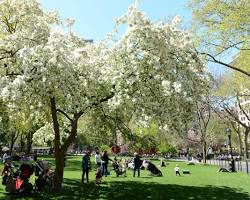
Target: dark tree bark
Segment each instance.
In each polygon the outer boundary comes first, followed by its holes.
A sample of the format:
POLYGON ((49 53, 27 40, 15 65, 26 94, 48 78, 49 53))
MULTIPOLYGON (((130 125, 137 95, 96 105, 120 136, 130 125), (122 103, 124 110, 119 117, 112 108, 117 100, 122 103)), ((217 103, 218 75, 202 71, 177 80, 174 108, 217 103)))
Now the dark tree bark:
POLYGON ((26 138, 27 142, 26 149, 26 155, 29 155, 31 152, 33 140, 33 136, 34 132, 29 132, 28 134, 27 132, 26 138))
POLYGON ((69 135, 67 139, 65 140, 63 145, 60 144, 60 133, 58 120, 57 113, 55 97, 50 99, 51 107, 51 111, 55 136, 54 142, 55 156, 56 165, 54 183, 55 191, 60 191, 62 186, 63 180, 64 165, 65 157, 66 152, 71 143, 75 140, 77 133, 77 126, 78 120, 83 113, 79 113, 75 114, 72 120, 68 115, 68 119, 70 120, 71 124, 71 130, 69 135))
POLYGON ((12 133, 11 131, 11 139, 10 152, 9 151, 10 155, 12 155, 13 150, 15 142, 17 139, 19 134, 15 129, 12 133))
POLYGON ((239 133, 237 132, 238 141, 239 147, 239 151, 241 152, 239 152, 242 157, 243 154, 243 149, 242 140, 241 133, 239 133))
POLYGON ((250 129, 246 129, 244 135, 244 143, 245 157, 247 160, 249 158, 248 147, 248 137, 250 130, 250 129))
POLYGON ((203 161, 206 165, 207 159, 207 145, 205 139, 203 142, 203 161))
POLYGON ((51 111, 52 118, 53 122, 53 126, 55 137, 54 142, 55 158, 56 162, 56 166, 54 180, 54 186, 56 191, 58 191, 61 189, 63 178, 63 168, 64 166, 62 162, 63 158, 62 157, 62 152, 60 148, 60 134, 59 125, 57 117, 56 102, 54 97, 50 99, 51 111))
POLYGON ((24 141, 24 137, 22 133, 20 136, 20 152, 24 152, 25 142, 24 141))

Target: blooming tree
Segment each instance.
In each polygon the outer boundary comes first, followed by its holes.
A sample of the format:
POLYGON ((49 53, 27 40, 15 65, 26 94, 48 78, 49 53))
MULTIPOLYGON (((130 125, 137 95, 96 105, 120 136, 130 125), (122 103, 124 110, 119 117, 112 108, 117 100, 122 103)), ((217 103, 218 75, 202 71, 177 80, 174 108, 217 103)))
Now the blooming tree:
MULTIPOLYGON (((184 122, 191 118, 194 106, 194 101, 199 99, 208 87, 207 81, 208 77, 200 60, 194 50, 192 42, 189 37, 188 33, 178 29, 179 17, 174 18, 171 23, 153 23, 133 5, 124 16, 117 20, 117 24, 124 23, 128 25, 127 31, 117 40, 109 40, 91 44, 69 31, 51 25, 57 23, 65 24, 53 13, 47 13, 43 11, 35 0, 28 1, 22 0, 11 1, 3 0, 1 4, 1 16, 5 16, 5 12, 10 12, 1 23, 2 30, 0 40, 1 64, 5 66, 5 70, 1 70, 1 96, 7 101, 17 106, 22 104, 31 105, 34 110, 44 111, 45 115, 53 127, 56 165, 55 174, 55 188, 60 190, 63 178, 63 164, 66 151, 77 135, 78 120, 85 114, 100 106, 110 110, 125 107, 128 102, 134 106, 136 115, 141 123, 146 124, 152 117, 163 123, 163 128, 178 131, 184 122), (64 141, 60 140, 65 126, 69 132, 64 141)), ((72 20, 67 20, 68 26, 72 25, 72 20)))

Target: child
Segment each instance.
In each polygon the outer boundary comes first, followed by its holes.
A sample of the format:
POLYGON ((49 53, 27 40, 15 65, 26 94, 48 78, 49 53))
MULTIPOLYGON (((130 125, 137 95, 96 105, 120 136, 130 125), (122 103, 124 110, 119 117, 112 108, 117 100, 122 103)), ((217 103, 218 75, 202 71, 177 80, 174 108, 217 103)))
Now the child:
POLYGON ((122 173, 123 171, 125 178, 127 176, 126 172, 128 163, 126 159, 125 158, 122 162, 122 173))
POLYGON ((96 178, 96 183, 98 186, 101 182, 102 178, 102 173, 101 166, 99 166, 97 167, 96 178))
POLYGON ((164 163, 163 158, 161 158, 161 162, 160 167, 166 167, 165 162, 164 163))
POLYGON ((180 173, 180 169, 177 164, 175 168, 174 168, 176 175, 177 177, 177 175, 180 176, 181 176, 180 173))

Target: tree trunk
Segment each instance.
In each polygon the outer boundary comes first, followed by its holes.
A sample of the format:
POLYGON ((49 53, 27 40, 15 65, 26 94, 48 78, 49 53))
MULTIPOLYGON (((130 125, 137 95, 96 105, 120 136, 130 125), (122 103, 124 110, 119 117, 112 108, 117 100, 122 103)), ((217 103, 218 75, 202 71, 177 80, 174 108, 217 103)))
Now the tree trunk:
POLYGON ((25 145, 23 135, 22 133, 20 136, 20 152, 24 152, 24 147, 25 145))
POLYGON ((64 158, 62 157, 63 153, 60 148, 60 134, 59 125, 57 117, 57 113, 56 102, 55 97, 52 97, 50 100, 51 113, 52 117, 54 134, 55 134, 54 143, 55 157, 56 165, 54 182, 54 186, 56 191, 60 191, 61 187, 62 187, 63 175, 63 168, 64 166, 62 162, 64 158))
POLYGON ((248 151, 248 138, 249 130, 246 130, 245 132, 244 139, 244 143, 245 149, 244 147, 245 151, 245 158, 248 159, 249 158, 248 151))
POLYGON ((207 158, 207 148, 206 141, 203 141, 203 162, 205 165, 207 161, 206 156, 207 158))
POLYGON ((12 155, 14 145, 15 141, 13 140, 11 140, 11 142, 9 154, 12 155))
POLYGON ((10 150, 9 154, 12 155, 13 150, 15 142, 16 141, 18 137, 18 133, 15 131, 14 130, 11 134, 11 141, 10 150))
POLYGON ((32 141, 34 132, 29 132, 26 138, 27 140, 26 155, 29 155, 31 152, 33 140, 32 141))
POLYGON ((237 132, 238 140, 239 148, 239 152, 242 157, 243 154, 243 147, 241 133, 239 132, 237 132))
POLYGON ((59 150, 55 151, 55 156, 56 166, 54 180, 54 186, 55 191, 60 191, 62 187, 63 180, 64 164, 65 155, 63 151, 60 150, 58 151, 59 150))
POLYGON ((78 120, 83 113, 74 114, 74 118, 70 119, 71 125, 71 130, 69 135, 67 139, 65 140, 63 145, 60 144, 60 133, 58 120, 57 115, 56 101, 54 97, 53 96, 50 100, 51 113, 52 117, 54 133, 55 133, 54 145, 55 155, 56 165, 54 183, 54 187, 55 191, 60 191, 62 187, 63 179, 63 175, 65 158, 65 154, 67 150, 71 143, 75 140, 77 132, 77 126, 78 120))

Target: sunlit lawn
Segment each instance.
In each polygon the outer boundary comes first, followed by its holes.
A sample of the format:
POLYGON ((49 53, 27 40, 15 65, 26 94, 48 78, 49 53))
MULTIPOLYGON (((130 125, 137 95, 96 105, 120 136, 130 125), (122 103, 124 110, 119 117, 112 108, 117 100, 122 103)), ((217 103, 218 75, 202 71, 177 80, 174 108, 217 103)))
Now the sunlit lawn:
MULTIPOLYGON (((114 172, 111 169, 111 175, 103 178, 103 183, 99 186, 95 186, 95 175, 94 166, 90 175, 90 184, 81 184, 81 157, 77 157, 68 157, 65 170, 63 190, 59 193, 35 193, 30 196, 22 199, 111 199, 117 200, 130 199, 156 200, 160 199, 165 200, 184 200, 188 199, 201 200, 208 200, 212 199, 219 200, 233 200, 237 199, 242 200, 250 200, 250 175, 239 173, 219 173, 217 167, 211 166, 199 166, 201 165, 190 166, 183 162, 178 163, 181 169, 186 169, 190 170, 191 174, 182 175, 180 178, 175 176, 174 168, 177 162, 168 162, 167 168, 160 168, 163 173, 164 177, 150 177, 147 170, 142 170, 140 178, 132 177, 132 171, 128 171, 128 177, 116 177, 114 172)), ((16 199, 16 196, 5 194, 4 186, 0 185, 0 199, 16 199)), ((159 164, 159 162, 154 163, 159 164)))

